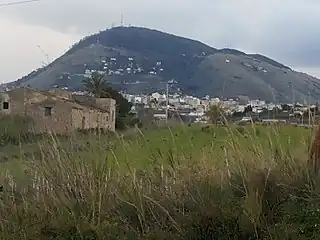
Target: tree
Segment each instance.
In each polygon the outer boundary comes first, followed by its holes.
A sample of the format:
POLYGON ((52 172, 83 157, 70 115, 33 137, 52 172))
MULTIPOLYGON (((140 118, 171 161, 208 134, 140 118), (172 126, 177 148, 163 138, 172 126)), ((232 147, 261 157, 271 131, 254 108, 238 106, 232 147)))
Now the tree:
POLYGON ((244 117, 244 113, 240 111, 238 111, 240 112, 236 111, 232 113, 232 117, 237 118, 244 117))
POLYGON ((218 120, 222 118, 220 117, 223 117, 224 113, 224 109, 222 105, 220 104, 216 104, 218 105, 211 105, 209 109, 206 113, 206 116, 209 117, 210 121, 213 123, 217 124, 218 120))
POLYGON ((107 85, 107 82, 105 78, 105 75, 101 74, 95 72, 92 76, 84 81, 84 86, 87 91, 91 93, 96 97, 103 98, 111 98, 116 100, 116 129, 124 129, 128 127, 131 127, 137 124, 141 126, 141 121, 134 115, 136 114, 131 113, 132 104, 126 99, 116 90, 107 85))
POLYGON ((281 107, 283 111, 291 111, 292 107, 290 105, 286 104, 281 104, 281 107))
POLYGON ((110 87, 106 86, 103 89, 101 97, 108 97, 116 100, 116 128, 119 129, 123 129, 134 126, 135 125, 141 126, 141 122, 138 117, 137 118, 135 114, 131 113, 132 103, 131 103, 125 98, 116 90, 110 87))
POLYGON ((155 98, 154 98, 150 100, 150 104, 153 106, 157 106, 158 104, 158 100, 155 98))
POLYGON ((253 112, 251 111, 253 110, 251 105, 249 105, 245 107, 243 112, 245 113, 243 114, 249 113, 253 112))
POLYGON ((104 87, 105 88, 107 81, 104 74, 101 74, 97 72, 94 72, 90 75, 92 76, 88 78, 83 81, 85 89, 96 97, 102 97, 103 91, 104 87))

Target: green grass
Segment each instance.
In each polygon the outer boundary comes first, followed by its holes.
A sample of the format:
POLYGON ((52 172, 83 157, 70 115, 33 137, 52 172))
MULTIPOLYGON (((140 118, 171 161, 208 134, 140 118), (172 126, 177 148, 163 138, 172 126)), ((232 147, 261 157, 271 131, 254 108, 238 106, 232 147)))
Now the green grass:
MULTIPOLYGON (((204 127, 198 126, 192 127, 182 126, 169 129, 163 129, 156 131, 152 131, 140 132, 135 136, 130 139, 125 139, 125 141, 119 141, 114 150, 114 154, 117 158, 128 161, 137 167, 142 164, 146 165, 153 164, 152 159, 155 158, 166 158, 162 155, 172 155, 183 161, 193 160, 197 162, 202 158, 208 158, 207 161, 213 163, 222 158, 227 152, 232 155, 236 155, 239 150, 243 149, 242 154, 251 155, 253 148, 266 149, 265 155, 270 150, 289 151, 296 154, 303 154, 307 150, 306 146, 308 141, 312 138, 313 130, 289 126, 270 127, 264 126, 254 126, 225 128, 223 127, 204 127), (155 157, 160 154, 163 156, 155 157)), ((169 162, 165 159, 161 164, 166 164, 169 162)))
POLYGON ((3 183, 4 190, 0 195, 0 239, 7 239, 315 239, 320 233, 318 226, 320 219, 320 182, 318 177, 310 172, 306 164, 308 146, 314 130, 290 126, 253 126, 241 127, 189 126, 184 125, 172 128, 146 131, 136 130, 136 134, 117 136, 78 134, 69 139, 60 139, 54 136, 29 144, 2 146, 2 153, 7 155, 6 161, 1 164, 0 179, 3 183))

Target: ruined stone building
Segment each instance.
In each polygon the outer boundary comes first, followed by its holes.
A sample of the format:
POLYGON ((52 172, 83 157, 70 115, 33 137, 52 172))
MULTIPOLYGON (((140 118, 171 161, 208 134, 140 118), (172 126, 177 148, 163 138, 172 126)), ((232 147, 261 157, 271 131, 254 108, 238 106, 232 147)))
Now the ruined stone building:
POLYGON ((84 129, 101 128, 113 131, 115 130, 115 120, 116 100, 109 98, 95 98, 87 96, 76 96, 62 89, 54 89, 48 92, 41 92, 26 88, 17 88, 7 92, 0 93, 0 114, 15 114, 32 117, 34 123, 32 128, 35 133, 51 132, 59 134, 67 134, 79 129, 84 129))

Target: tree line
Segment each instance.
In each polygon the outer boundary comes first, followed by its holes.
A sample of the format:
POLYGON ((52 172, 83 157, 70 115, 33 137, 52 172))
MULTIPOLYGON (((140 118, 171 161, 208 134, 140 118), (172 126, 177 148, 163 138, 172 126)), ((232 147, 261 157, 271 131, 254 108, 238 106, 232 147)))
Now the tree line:
MULTIPOLYGON (((311 107, 310 106, 310 110, 302 112, 302 115, 298 113, 295 113, 294 109, 297 109, 302 106, 297 104, 293 106, 288 104, 281 104, 281 108, 275 107, 269 111, 267 108, 263 108, 262 111, 257 114, 257 118, 271 118, 288 119, 291 113, 297 119, 309 117, 309 114, 314 117, 320 115, 320 109, 318 104, 311 107)), ((229 115, 226 114, 227 108, 221 104, 217 104, 215 105, 211 105, 205 115, 210 119, 211 123, 215 123, 216 125, 219 121, 223 121, 226 119, 230 120, 244 117, 250 115, 250 116, 255 115, 253 112, 253 107, 250 105, 246 106, 243 111, 238 111, 233 113, 229 115)))

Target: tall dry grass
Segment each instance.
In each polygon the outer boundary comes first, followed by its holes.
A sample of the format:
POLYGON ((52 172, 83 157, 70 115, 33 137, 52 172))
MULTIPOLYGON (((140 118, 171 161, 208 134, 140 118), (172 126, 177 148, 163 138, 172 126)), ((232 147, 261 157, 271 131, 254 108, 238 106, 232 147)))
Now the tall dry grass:
MULTIPOLYGON (((170 151, 154 153, 153 158, 148 168, 140 168, 133 164, 130 157, 119 159, 110 144, 110 139, 100 136, 89 137, 81 151, 73 138, 67 148, 54 135, 46 142, 42 141, 39 145, 42 155, 35 157, 21 157, 21 164, 25 165, 23 176, 16 177, 8 170, 2 175, 3 190, 0 194, 0 239, 247 239, 316 239, 320 232, 320 202, 319 177, 310 173, 306 165, 305 144, 301 144, 301 151, 283 149, 276 127, 268 132, 267 145, 259 142, 259 133, 253 126, 253 131, 240 128, 225 127, 228 137, 222 146, 217 147, 214 137, 209 150, 198 149, 200 155, 195 159, 190 159, 182 153, 170 151)), ((131 145, 120 137, 116 142, 129 149, 131 145)), ((215 127, 206 127, 205 131, 214 131, 215 127)), ((140 138, 144 137, 140 131, 140 138)))

